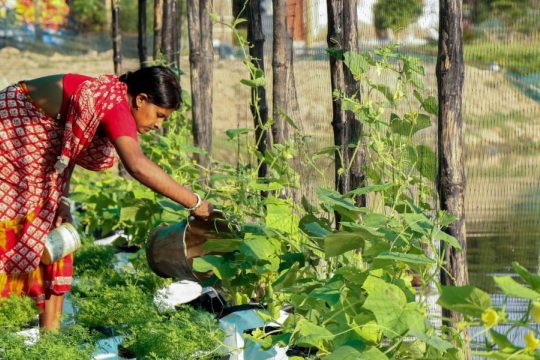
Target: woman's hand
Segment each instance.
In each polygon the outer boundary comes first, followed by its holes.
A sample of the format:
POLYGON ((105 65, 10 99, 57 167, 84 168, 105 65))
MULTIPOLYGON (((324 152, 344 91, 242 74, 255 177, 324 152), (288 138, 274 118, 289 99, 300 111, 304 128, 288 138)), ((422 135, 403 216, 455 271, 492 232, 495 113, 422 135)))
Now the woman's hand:
POLYGON ((57 227, 61 225, 63 223, 67 222, 71 223, 73 220, 71 215, 70 206, 70 205, 65 202, 61 201, 60 201, 58 205, 57 211, 54 223, 54 226, 57 227))
POLYGON ((197 218, 203 219, 204 220, 208 220, 211 215, 213 212, 213 207, 210 203, 203 199, 201 205, 191 212, 191 214, 197 218))

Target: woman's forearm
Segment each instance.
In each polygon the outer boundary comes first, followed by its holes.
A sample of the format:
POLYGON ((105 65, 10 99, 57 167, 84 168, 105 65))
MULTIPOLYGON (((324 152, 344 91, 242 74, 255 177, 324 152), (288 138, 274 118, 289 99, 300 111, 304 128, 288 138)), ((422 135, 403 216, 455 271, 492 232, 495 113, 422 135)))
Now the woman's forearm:
POLYGON ((138 163, 134 166, 127 168, 130 175, 140 182, 154 191, 159 193, 182 205, 187 208, 191 208, 196 204, 198 199, 192 191, 179 184, 163 170, 150 160, 144 157, 139 159, 138 163))

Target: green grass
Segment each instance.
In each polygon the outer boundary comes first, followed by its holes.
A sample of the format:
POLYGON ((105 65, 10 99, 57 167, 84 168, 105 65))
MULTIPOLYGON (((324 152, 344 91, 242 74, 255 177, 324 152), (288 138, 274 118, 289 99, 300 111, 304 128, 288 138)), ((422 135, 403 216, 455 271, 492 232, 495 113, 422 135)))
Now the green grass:
MULTIPOLYGON (((464 59, 466 64, 475 66, 486 67, 495 62, 504 69, 517 74, 528 74, 540 71, 540 39, 525 40, 519 40, 492 42, 485 40, 478 40, 464 43, 464 59)), ((416 51, 420 51, 428 55, 437 56, 437 43, 434 42, 427 45, 407 47, 404 47, 416 51)))
POLYGON ((476 42, 464 44, 464 57, 466 62, 477 62, 488 65, 496 61, 499 65, 508 70, 515 73, 524 74, 532 73, 540 71, 540 40, 532 40, 530 41, 521 40, 509 42, 476 42))

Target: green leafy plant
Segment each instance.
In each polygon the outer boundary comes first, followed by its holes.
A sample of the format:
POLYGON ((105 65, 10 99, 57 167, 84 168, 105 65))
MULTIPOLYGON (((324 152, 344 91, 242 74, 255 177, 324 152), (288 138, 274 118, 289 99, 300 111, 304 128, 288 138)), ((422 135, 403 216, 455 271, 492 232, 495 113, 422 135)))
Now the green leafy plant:
POLYGON ((104 326, 109 326, 119 331, 131 325, 145 322, 152 318, 157 317, 157 311, 153 305, 151 297, 136 286, 128 284, 124 286, 118 286, 106 287, 98 289, 88 297, 74 297, 73 302, 76 309, 75 318, 77 323, 90 328, 98 328, 104 326))
POLYGON ((179 307, 176 311, 166 314, 149 322, 132 327, 129 334, 124 342, 123 346, 137 354, 137 357, 155 359, 213 359, 224 353, 220 346, 224 334, 217 327, 216 319, 210 314, 196 310, 188 306, 179 307))
POLYGON ((93 343, 95 339, 87 330, 78 325, 64 327, 58 332, 45 332, 39 335, 39 340, 34 344, 27 344, 25 336, 10 332, 4 332, 0 331, 0 358, 7 360, 29 359, 27 360, 55 359, 61 356, 62 359, 71 360, 87 359, 91 357, 95 350, 93 343))
POLYGON ((31 298, 25 296, 21 297, 17 296, 11 296, 6 298, 0 298, 0 331, 6 331, 4 330, 14 331, 26 326, 37 318, 38 310, 31 298))
POLYGON ((463 314, 464 318, 464 326, 477 326, 478 331, 473 333, 472 340, 476 356, 481 358, 504 359, 515 359, 532 360, 540 357, 540 333, 537 325, 540 321, 540 276, 530 272, 518 263, 513 262, 513 270, 518 276, 517 280, 509 276, 495 276, 494 281, 507 297, 500 307, 494 307, 491 298, 486 292, 472 286, 452 287, 443 287, 439 301, 442 306, 450 310, 463 314), (506 316, 506 309, 507 301, 511 298, 523 299, 527 305, 525 311, 516 318, 510 318, 506 316), (480 343, 474 340, 483 335, 485 341, 480 343), (500 330, 496 329, 498 325, 506 325, 500 330), (521 333, 521 338, 515 335, 521 333))
MULTIPOLYGON (((244 225, 238 238, 230 241, 211 241, 205 244, 206 249, 222 254, 205 256, 194 261, 196 271, 211 271, 234 303, 260 302, 267 309, 259 315, 265 320, 275 322, 282 306, 292 305, 293 311, 278 332, 255 331, 249 338, 266 349, 277 344, 311 348, 317 356, 337 359, 343 356, 386 358, 460 358, 460 350, 430 324, 424 297, 428 288, 439 285, 434 275, 441 269, 442 261, 435 244, 442 241, 459 249, 458 241, 441 230, 455 219, 447 213, 434 211, 431 205, 436 157, 430 148, 415 141, 417 134, 431 127, 431 117, 437 113, 437 103, 434 97, 426 95, 422 79, 424 69, 418 59, 400 54, 391 46, 369 53, 332 53, 343 61, 359 83, 362 100, 338 94, 346 111, 353 111, 364 125, 363 142, 349 144, 355 151, 365 143, 368 157, 368 185, 344 195, 327 188, 318 188, 316 205, 303 198, 301 207, 290 201, 271 196, 263 200, 254 191, 259 180, 249 167, 237 166, 258 181, 244 181, 243 173, 228 181, 242 191, 227 192, 227 198, 244 210, 255 204, 249 214, 259 220, 257 225, 250 224, 246 213, 235 218, 244 225), (368 194, 370 207, 356 207, 354 197, 368 194), (341 217, 340 231, 335 231, 332 225, 336 211, 341 217), (374 80, 383 73, 391 77, 392 85, 374 80), (411 284, 412 274, 418 274, 421 286, 415 289, 411 284), (246 201, 245 193, 256 200, 246 201)), ((279 167, 264 154, 255 154, 259 162, 267 162, 271 174, 280 174, 289 158, 282 156, 279 167)), ((335 147, 312 154, 307 163, 311 168, 315 163, 314 158, 335 153, 335 147)), ((302 143, 282 145, 281 149, 292 148, 302 152, 302 143)), ((342 162, 340 171, 348 171, 352 164, 342 162)), ((277 189, 295 184, 277 182, 277 189)), ((237 131, 229 137, 242 136, 246 131, 237 131)), ((267 184, 272 184, 272 179, 264 179, 267 184)), ((249 72, 254 71, 246 60, 249 72)), ((256 86, 245 81, 246 86, 256 86)))

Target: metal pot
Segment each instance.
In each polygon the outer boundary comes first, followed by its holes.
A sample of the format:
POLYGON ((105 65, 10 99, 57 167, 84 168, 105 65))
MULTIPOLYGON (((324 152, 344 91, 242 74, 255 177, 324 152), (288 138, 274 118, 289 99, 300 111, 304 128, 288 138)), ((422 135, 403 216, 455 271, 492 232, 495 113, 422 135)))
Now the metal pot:
POLYGON ((210 239, 231 238, 231 233, 227 225, 219 212, 207 221, 191 218, 170 226, 164 226, 156 228, 151 234, 146 245, 146 254, 149 265, 153 272, 162 277, 183 280, 201 281, 209 277, 212 274, 195 272, 192 267, 193 259, 208 254, 203 248, 203 244, 210 239))

